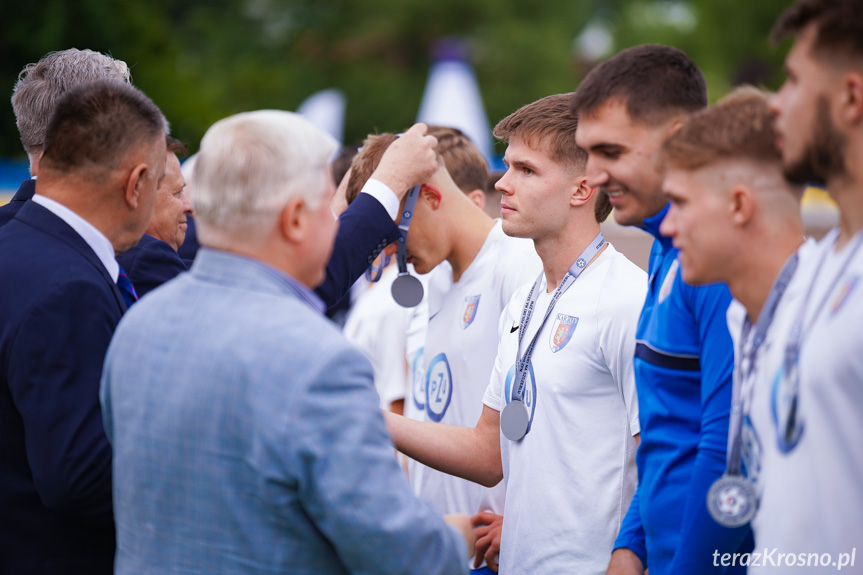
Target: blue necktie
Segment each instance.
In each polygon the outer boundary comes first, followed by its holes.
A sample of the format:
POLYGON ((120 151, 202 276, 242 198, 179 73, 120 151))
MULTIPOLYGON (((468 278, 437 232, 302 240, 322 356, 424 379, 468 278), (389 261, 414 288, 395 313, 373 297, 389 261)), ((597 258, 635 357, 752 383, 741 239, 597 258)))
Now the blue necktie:
POLYGON ((128 308, 130 306, 137 301, 138 297, 131 281, 123 268, 120 266, 119 275, 117 280, 117 284, 126 303, 128 308))

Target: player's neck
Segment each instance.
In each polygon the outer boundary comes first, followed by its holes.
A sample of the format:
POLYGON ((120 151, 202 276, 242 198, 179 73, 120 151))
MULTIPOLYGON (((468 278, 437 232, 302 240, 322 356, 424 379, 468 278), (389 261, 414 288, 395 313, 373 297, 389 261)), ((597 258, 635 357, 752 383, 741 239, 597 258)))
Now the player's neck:
POLYGON ((840 211, 839 227, 840 233, 836 246, 837 250, 842 249, 848 242, 852 238, 863 229, 863 181, 851 175, 847 175, 830 180, 828 191, 833 200, 837 203, 840 211))
MULTIPOLYGON (((533 239, 536 251, 543 263, 543 267, 547 282, 547 291, 550 292, 556 289, 566 275, 569 269, 580 255, 591 243, 600 231, 599 225, 595 220, 590 224, 575 225, 551 236, 533 239)), ((587 267, 600 255, 598 254, 588 262, 587 267)), ((600 252, 605 250, 605 245, 600 252)))
POLYGON ((774 235, 761 241, 747 242, 753 249, 736 250, 737 269, 727 283, 732 294, 747 310, 747 315, 753 323, 757 322, 772 288, 783 267, 790 257, 797 251, 804 240, 801 228, 797 234, 794 230, 774 235))
POLYGON ((481 210, 459 210, 449 221, 449 229, 451 233, 447 234, 451 245, 450 253, 447 259, 452 269, 453 282, 458 282, 463 274, 472 263, 482 248, 489 234, 494 226, 494 221, 481 210))

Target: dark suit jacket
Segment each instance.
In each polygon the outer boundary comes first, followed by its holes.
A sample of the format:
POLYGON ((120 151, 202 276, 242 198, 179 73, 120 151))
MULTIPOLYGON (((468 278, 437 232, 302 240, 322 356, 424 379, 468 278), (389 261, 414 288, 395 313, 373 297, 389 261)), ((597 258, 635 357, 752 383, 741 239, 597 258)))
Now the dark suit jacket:
POLYGON ((98 393, 103 361, 112 334, 126 308, 122 295, 91 248, 71 227, 39 204, 26 201, 14 219, 0 229, 0 511, 0 573, 111 574, 115 547, 111 489, 111 448, 103 429, 98 393))
POLYGON ((133 248, 117 256, 117 260, 130 278, 139 298, 188 269, 186 265, 177 253, 169 244, 145 233, 139 243, 133 248))
POLYGON ((187 228, 184 242, 177 251, 180 257, 185 263, 187 268, 191 268, 191 264, 194 260, 200 247, 197 237, 196 226, 195 221, 193 216, 187 216, 187 228))
POLYGON ((20 209, 26 201, 32 198, 34 194, 36 181, 32 179, 28 179, 23 182, 16 193, 7 205, 0 206, 0 226, 2 226, 10 221, 20 209))
POLYGON ((349 291, 351 287, 386 246, 398 239, 399 235, 398 228, 381 203, 369 195, 361 192, 339 219, 340 224, 331 257, 326 266, 326 279, 315 291, 329 309, 338 303, 349 291))

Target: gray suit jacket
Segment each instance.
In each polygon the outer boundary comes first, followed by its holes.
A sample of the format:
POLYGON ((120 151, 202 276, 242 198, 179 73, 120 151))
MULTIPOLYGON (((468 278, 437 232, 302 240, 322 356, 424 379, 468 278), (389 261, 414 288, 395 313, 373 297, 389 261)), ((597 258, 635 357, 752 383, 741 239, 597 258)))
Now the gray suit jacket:
POLYGON ((371 366, 309 302, 315 297, 296 282, 257 261, 203 248, 190 273, 181 275, 133 306, 119 326, 107 355, 101 390, 105 428, 114 448, 114 497, 117 532, 116 573, 375 573, 466 573, 467 559, 463 539, 424 503, 414 498, 394 455, 374 391, 371 366))

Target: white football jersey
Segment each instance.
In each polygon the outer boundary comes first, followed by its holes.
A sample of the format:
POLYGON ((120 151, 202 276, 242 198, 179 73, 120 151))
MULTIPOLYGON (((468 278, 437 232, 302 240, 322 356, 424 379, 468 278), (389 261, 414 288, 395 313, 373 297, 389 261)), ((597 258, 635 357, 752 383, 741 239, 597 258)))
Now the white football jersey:
MULTIPOLYGON (((501 451, 506 487, 506 508, 500 552, 500 573, 558 574, 562 573, 605 574, 614 542, 636 487, 635 436, 640 431, 633 365, 636 327, 647 289, 647 275, 609 245, 560 298, 539 335, 531 361, 524 400, 530 416, 530 429, 522 439, 514 443, 501 434, 501 451)), ((510 401, 522 310, 532 285, 519 289, 501 316, 499 352, 483 401, 498 412, 510 401)), ((551 299, 543 277, 534 313, 524 335, 523 349, 527 347, 543 319, 551 299)))
POLYGON ((758 567, 749 567, 753 573, 798 572, 803 565, 832 571, 844 561, 842 572, 863 573, 863 557, 856 558, 856 546, 863 546, 863 452, 857 442, 863 435, 863 268, 863 248, 859 249, 843 272, 839 273, 855 246, 856 237, 838 252, 834 249, 835 234, 828 234, 817 247, 805 247, 787 301, 784 297, 770 331, 770 346, 764 343, 762 374, 758 379, 749 415, 750 430, 744 444, 748 474, 754 474, 760 495, 759 509, 753 523, 757 552, 765 554, 775 550, 768 560, 762 556, 758 567), (796 395, 783 360, 791 329, 799 322, 802 327, 802 344, 797 365, 799 384, 796 395), (796 424, 788 426, 794 395, 797 399, 796 424))
MULTIPOLYGON (((497 329, 501 312, 518 287, 534 280, 543 268, 532 241, 506 236, 497 220, 476 257, 457 282, 452 282, 451 269, 443 268, 434 271, 428 282, 428 322, 422 360, 424 375, 419 386, 414 386, 413 402, 424 411, 424 420, 446 424, 475 427, 483 408, 482 398, 496 357, 498 340, 497 329)), ((484 509, 503 514, 504 492, 503 482, 492 489, 426 467, 413 478, 414 491, 441 513, 463 513, 471 515, 484 509)))

